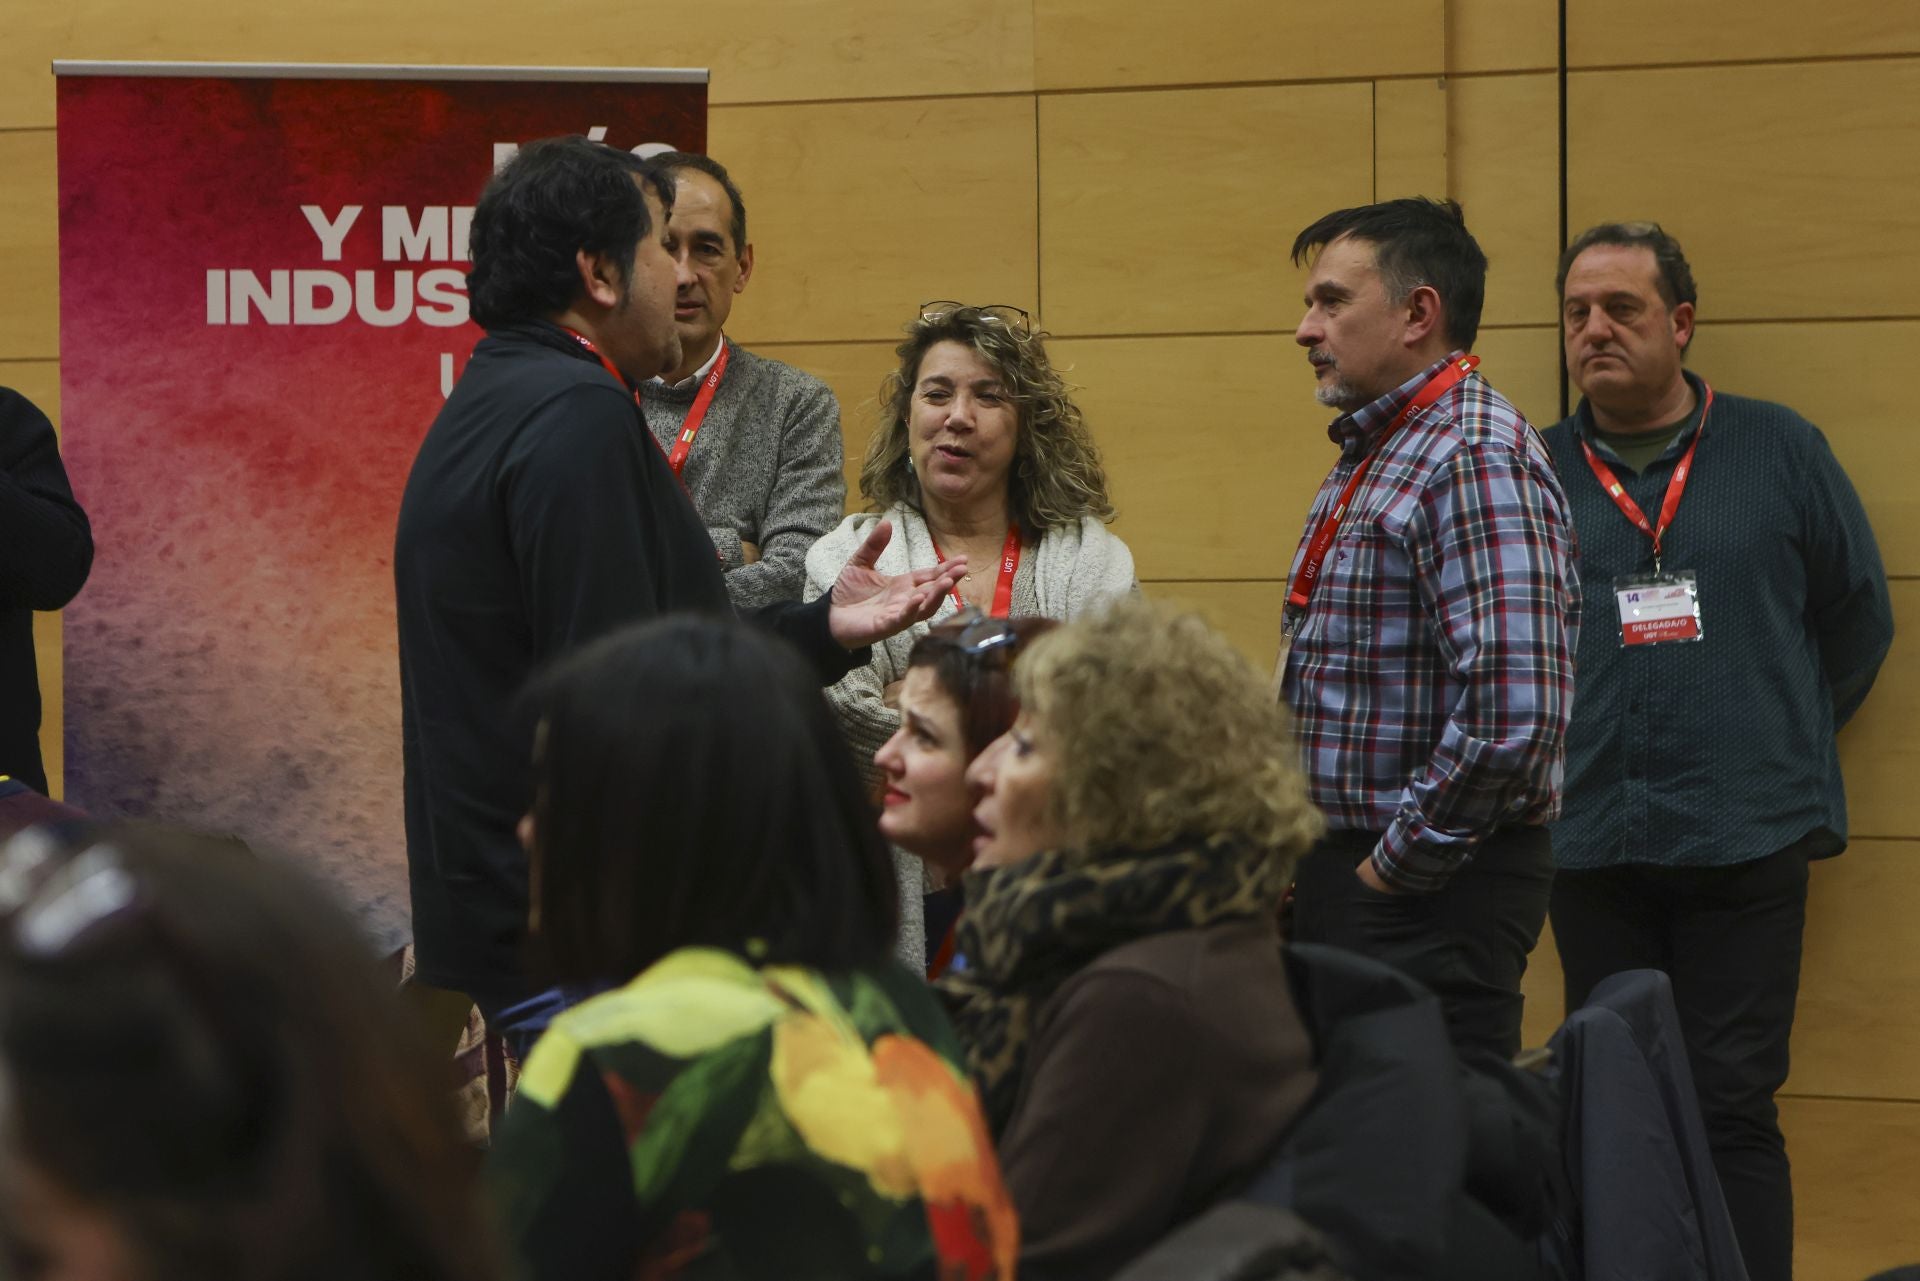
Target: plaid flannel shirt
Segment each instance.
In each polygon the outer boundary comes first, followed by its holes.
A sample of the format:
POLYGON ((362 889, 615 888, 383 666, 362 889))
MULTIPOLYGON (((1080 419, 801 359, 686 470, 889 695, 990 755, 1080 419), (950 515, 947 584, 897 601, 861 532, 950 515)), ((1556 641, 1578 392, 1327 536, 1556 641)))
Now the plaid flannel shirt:
MULTIPOLYGON (((1297 720, 1311 795, 1334 827, 1381 831, 1373 866, 1388 884, 1410 892, 1438 889, 1496 827, 1547 822, 1558 815, 1580 609, 1575 535, 1549 453, 1521 414, 1481 378, 1469 376, 1384 443, 1333 541, 1287 659, 1283 690, 1297 720)), ((1343 452, 1315 499, 1288 581, 1298 567, 1306 542, 1395 415, 1443 365, 1445 360, 1328 428, 1343 452)))

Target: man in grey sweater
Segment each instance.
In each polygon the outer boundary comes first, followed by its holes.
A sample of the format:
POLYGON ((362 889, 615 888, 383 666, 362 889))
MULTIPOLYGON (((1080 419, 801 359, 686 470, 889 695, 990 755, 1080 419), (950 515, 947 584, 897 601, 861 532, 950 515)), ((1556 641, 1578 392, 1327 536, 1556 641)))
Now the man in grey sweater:
POLYGON ((838 405, 830 389, 816 378, 781 362, 754 355, 722 335, 734 299, 749 283, 754 262, 742 197, 724 167, 705 156, 674 151, 653 160, 674 179, 676 196, 672 225, 676 252, 686 264, 675 300, 674 320, 682 341, 681 364, 645 387, 646 418, 704 521, 717 550, 733 605, 744 609, 800 597, 808 548, 841 520, 845 498, 838 405))

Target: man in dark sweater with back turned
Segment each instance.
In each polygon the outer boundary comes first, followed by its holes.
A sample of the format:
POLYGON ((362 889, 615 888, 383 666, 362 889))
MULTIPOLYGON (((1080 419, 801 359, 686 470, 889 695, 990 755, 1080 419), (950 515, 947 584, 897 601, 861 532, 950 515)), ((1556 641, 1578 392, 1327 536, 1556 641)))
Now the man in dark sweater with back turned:
POLYGON ((1566 369, 1584 397, 1576 413, 1546 433, 1579 533, 1589 621, 1580 639, 1563 814, 1552 835, 1558 865, 1550 908, 1571 1010, 1608 974, 1641 967, 1668 972, 1713 1154, 1748 1270, 1755 1281, 1787 1281, 1793 1264, 1790 1172, 1773 1096, 1785 1079, 1800 968, 1809 861, 1842 851, 1848 824, 1834 735, 1864 701, 1891 643, 1893 623, 1884 569, 1861 503, 1820 432, 1788 407, 1720 392, 1681 365, 1694 331, 1695 283, 1678 243, 1652 222, 1596 226, 1575 239, 1560 262, 1566 369))
POLYGON ((79 592, 89 574, 94 552, 89 521, 74 497, 59 456, 54 430, 47 416, 17 391, 0 387, 0 776, 9 776, 43 794, 49 791, 39 745, 41 706, 32 625, 32 612, 61 609, 79 592))
MULTIPOLYGON (((640 414, 635 386, 680 360, 672 309, 678 280, 668 180, 628 153, 575 137, 530 143, 492 179, 474 211, 469 282, 473 316, 488 332, 419 449, 403 498, 395 544, 407 839, 417 963, 414 997, 437 1043, 450 1052, 472 999, 500 1032, 515 1030, 498 1016, 539 989, 522 952, 527 930, 528 866, 514 830, 529 804, 526 779, 533 729, 513 716, 514 700, 536 667, 623 624, 679 610, 726 612, 730 607, 714 546, 640 414)), ((965 565, 956 563, 917 575, 881 576, 871 568, 887 537, 878 533, 822 602, 769 605, 755 617, 795 644, 829 682, 866 658, 863 647, 932 613, 965 565)))

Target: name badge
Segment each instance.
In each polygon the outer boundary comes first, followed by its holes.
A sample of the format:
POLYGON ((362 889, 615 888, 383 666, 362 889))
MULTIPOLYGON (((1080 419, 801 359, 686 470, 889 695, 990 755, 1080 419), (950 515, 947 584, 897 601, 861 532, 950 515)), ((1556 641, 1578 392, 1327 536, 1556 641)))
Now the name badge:
POLYGON ((1270 691, 1277 701, 1282 693, 1287 662, 1294 639, 1304 621, 1306 611, 1289 604, 1283 611, 1281 636, 1272 676, 1270 691))
POLYGON ((1692 570, 1615 579, 1615 591, 1620 620, 1622 647, 1698 641, 1703 637, 1696 576, 1692 570))

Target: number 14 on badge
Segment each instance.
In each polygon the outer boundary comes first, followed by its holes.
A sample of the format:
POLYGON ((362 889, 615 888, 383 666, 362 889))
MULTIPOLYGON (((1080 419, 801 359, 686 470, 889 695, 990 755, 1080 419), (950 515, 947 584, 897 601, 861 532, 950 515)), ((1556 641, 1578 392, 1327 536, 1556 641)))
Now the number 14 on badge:
POLYGON ((1615 591, 1620 617, 1622 646, 1633 646, 1698 641, 1703 635, 1698 598, 1697 577, 1693 570, 1615 579, 1615 591))

